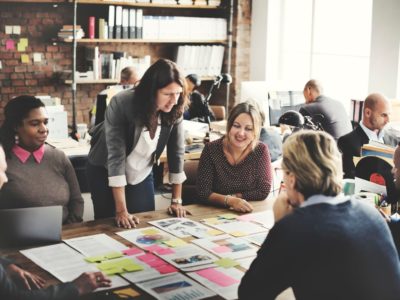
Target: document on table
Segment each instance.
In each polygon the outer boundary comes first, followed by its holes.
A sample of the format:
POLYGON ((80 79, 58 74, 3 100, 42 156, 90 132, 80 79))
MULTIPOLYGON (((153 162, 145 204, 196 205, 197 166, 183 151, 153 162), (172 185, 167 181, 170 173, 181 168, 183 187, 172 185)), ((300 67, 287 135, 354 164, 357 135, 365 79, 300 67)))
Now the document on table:
POLYGON ((101 255, 106 253, 115 252, 121 252, 129 247, 121 243, 116 240, 105 234, 95 234, 97 235, 92 235, 63 240, 67 244, 81 253, 87 257, 101 255))
POLYGON ((238 217, 237 218, 238 220, 245 221, 253 222, 261 225, 268 229, 272 228, 274 224, 274 218, 273 211, 271 210, 267 210, 265 211, 248 214, 245 214, 238 217))
POLYGON ((165 277, 136 284, 137 286, 156 298, 160 300, 196 300, 211 297, 216 295, 214 292, 202 286, 186 276, 182 274, 178 273, 173 275, 165 277))
POLYGON ((217 256, 224 258, 237 259, 256 255, 258 248, 250 243, 250 242, 241 238, 236 238, 226 234, 224 235, 215 237, 207 239, 201 239, 193 240, 192 243, 196 244, 204 249, 217 256))
POLYGON ((261 246, 264 242, 268 234, 268 232, 262 232, 253 235, 249 235, 244 237, 243 238, 259 246, 261 246))
MULTIPOLYGON (((53 245, 35 248, 19 251, 24 255, 40 267, 47 271, 62 282, 72 281, 84 272, 92 272, 99 271, 94 264, 91 264, 85 261, 83 256, 79 253, 65 244, 61 243, 53 245)), ((112 282, 112 286, 108 288, 97 289, 96 291, 124 286, 130 284, 119 276, 109 276, 112 282)))
POLYGON ((148 222, 148 223, 157 227, 178 237, 183 238, 193 236, 197 238, 201 238, 212 237, 219 234, 223 234, 223 232, 219 231, 204 225, 198 222, 185 218, 168 218, 160 220, 152 221, 148 222))
POLYGON ((216 229, 224 232, 236 237, 241 237, 253 234, 267 231, 266 228, 254 223, 246 221, 241 221, 236 219, 226 220, 221 220, 220 223, 218 219, 214 220, 206 219, 204 221, 207 225, 211 226, 216 229))
POLYGON ((219 295, 228 300, 238 299, 238 289, 241 279, 245 273, 235 268, 227 268, 219 267, 217 268, 211 268, 198 271, 194 272, 187 273, 187 275, 194 279, 203 285, 210 289, 214 291, 219 295))

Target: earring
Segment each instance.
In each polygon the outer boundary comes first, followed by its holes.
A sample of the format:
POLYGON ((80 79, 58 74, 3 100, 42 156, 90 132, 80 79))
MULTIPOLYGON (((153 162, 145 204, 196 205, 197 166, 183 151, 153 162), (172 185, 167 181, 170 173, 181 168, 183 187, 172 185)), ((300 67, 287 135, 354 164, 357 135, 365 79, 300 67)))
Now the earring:
POLYGON ((19 142, 19 137, 16 133, 15 138, 15 144, 17 144, 18 146, 19 142))

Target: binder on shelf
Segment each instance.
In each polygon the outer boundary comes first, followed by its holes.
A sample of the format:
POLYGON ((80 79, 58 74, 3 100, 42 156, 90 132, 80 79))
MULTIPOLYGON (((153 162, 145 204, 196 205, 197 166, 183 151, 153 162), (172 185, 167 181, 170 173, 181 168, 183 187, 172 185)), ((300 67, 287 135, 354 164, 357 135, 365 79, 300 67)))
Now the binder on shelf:
POLYGON ((136 12, 136 38, 141 39, 143 38, 143 10, 141 9, 137 9, 136 12))
POLYGON ((111 39, 113 38, 113 34, 115 22, 115 6, 111 5, 109 6, 108 17, 108 38, 111 39))
POLYGON ((121 39, 122 35, 122 6, 116 6, 115 17, 115 38, 117 39, 121 39))
POLYGON ((124 39, 128 39, 129 37, 129 9, 123 9, 122 12, 122 38, 124 39))
POLYGON ((89 19, 89 26, 88 31, 89 35, 89 39, 94 39, 95 37, 95 18, 94 16, 90 16, 89 19))
POLYGON ((105 33, 104 29, 105 31, 105 20, 102 18, 100 18, 98 22, 98 35, 99 39, 105 39, 105 34, 103 33, 105 33))
POLYGON ((134 9, 130 9, 129 12, 129 38, 131 39, 135 39, 136 37, 136 10, 134 9))

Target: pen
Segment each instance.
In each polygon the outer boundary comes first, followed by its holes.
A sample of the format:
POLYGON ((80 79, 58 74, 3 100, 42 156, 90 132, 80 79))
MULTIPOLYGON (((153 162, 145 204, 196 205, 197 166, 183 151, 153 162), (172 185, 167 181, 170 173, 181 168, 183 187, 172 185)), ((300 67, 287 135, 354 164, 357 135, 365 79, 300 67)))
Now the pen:
POLYGON ((378 209, 381 214, 385 219, 387 222, 390 222, 391 220, 389 216, 387 216, 381 208, 378 208, 378 209))

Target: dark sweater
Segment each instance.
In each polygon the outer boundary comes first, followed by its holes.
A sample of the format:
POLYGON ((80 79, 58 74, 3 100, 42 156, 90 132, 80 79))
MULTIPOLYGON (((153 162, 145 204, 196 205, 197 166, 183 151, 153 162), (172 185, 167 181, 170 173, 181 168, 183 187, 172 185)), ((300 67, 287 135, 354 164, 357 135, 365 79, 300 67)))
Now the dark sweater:
POLYGON ((274 299, 277 295, 288 287, 292 287, 297 300, 306 299, 352 299, 372 300, 383 299, 387 300, 400 298, 400 268, 396 250, 387 225, 375 209, 355 200, 351 200, 337 205, 323 204, 318 204, 298 209, 275 224, 258 253, 250 268, 243 278, 239 288, 239 299, 274 299))
POLYGON ((270 191, 272 179, 270 157, 268 148, 264 143, 259 143, 251 153, 242 161, 234 166, 230 165, 223 151, 223 137, 217 140, 206 144, 202 152, 199 164, 197 176, 197 192, 203 202, 207 202, 210 195, 213 192, 225 195, 230 194, 242 193, 242 198, 246 200, 264 200, 268 195, 270 191))

